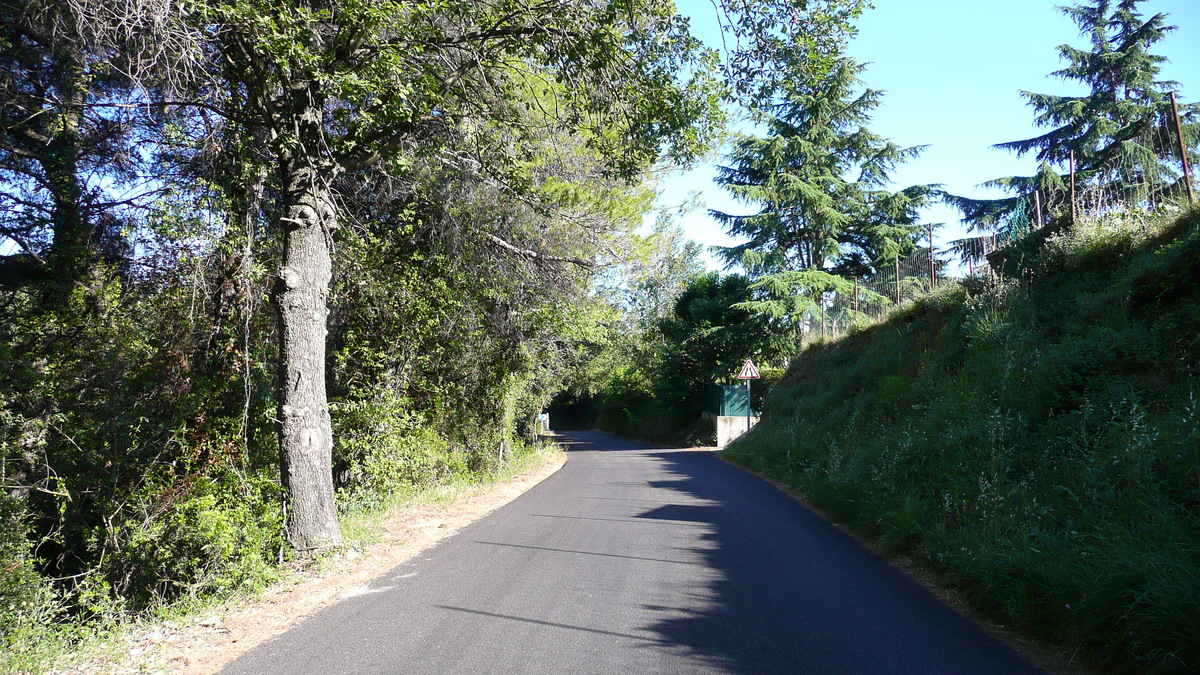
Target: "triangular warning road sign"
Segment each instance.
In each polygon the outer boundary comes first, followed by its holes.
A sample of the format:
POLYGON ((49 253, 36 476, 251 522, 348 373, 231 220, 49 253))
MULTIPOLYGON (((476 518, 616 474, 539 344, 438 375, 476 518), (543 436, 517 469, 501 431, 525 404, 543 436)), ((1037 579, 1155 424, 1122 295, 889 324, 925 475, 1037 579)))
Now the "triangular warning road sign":
POLYGON ((760 379, 761 377, 758 371, 751 360, 747 359, 743 365, 737 379, 760 379))

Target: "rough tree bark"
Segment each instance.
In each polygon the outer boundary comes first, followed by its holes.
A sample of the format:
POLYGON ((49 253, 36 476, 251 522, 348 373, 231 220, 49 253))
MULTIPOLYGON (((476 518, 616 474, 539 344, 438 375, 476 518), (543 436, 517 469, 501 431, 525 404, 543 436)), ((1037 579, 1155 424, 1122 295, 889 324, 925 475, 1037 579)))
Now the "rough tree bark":
POLYGON ((336 212, 329 184, 338 169, 336 162, 321 159, 322 153, 302 149, 321 147, 322 100, 316 93, 317 85, 311 82, 292 111, 300 149, 283 155, 280 167, 285 189, 285 211, 280 220, 284 234, 282 267, 273 297, 279 312, 280 338, 279 436, 282 480, 287 494, 286 533, 289 543, 302 554, 342 543, 336 508, 332 476, 332 429, 325 388, 327 296, 332 274, 331 235, 336 226, 336 212))

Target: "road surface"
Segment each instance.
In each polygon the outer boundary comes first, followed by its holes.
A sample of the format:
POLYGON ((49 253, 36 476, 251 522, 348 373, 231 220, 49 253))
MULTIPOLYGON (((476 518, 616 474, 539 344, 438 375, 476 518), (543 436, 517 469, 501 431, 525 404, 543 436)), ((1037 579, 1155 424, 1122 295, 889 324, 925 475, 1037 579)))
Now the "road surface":
POLYGON ((649 673, 956 674, 1015 674, 1040 672, 937 600, 930 593, 774 487, 704 451, 658 449, 587 431, 563 434, 570 456, 563 468, 530 491, 372 583, 369 592, 338 603, 230 664, 227 673, 426 673, 446 675, 560 673, 633 674, 649 673))

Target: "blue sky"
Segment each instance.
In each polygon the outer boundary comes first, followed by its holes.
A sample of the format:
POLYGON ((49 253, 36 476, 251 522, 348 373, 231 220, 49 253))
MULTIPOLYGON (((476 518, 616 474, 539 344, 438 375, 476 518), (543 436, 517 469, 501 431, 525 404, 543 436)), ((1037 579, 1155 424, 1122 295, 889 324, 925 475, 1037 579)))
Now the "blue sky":
MULTIPOLYGON (((1064 42, 1083 49, 1088 43, 1071 21, 1054 6, 1063 3, 1043 0, 875 0, 876 7, 858 21, 859 33, 848 49, 851 56, 870 64, 862 77, 869 87, 887 91, 871 125, 874 131, 902 145, 929 145, 922 156, 895 172, 895 188, 921 183, 941 183, 952 193, 970 196, 990 195, 977 185, 994 177, 1032 174, 1035 160, 990 148, 992 144, 1031 137, 1040 133, 1032 124, 1033 112, 1019 95, 1020 90, 1061 94, 1080 93, 1077 85, 1048 76, 1063 65, 1055 48, 1064 42)), ((1160 12, 1168 13, 1168 23, 1180 27, 1157 45, 1156 53, 1169 57, 1160 78, 1178 81, 1181 101, 1200 101, 1200 0, 1148 0, 1140 6, 1147 16, 1160 12)), ((733 243, 706 213, 707 207, 734 213, 751 213, 755 209, 735 203, 712 182, 716 167, 710 163, 662 182, 659 204, 668 208, 697 193, 701 207, 681 216, 680 223, 689 237, 709 246, 733 243)), ((716 49, 721 47, 711 0, 676 0, 680 13, 691 18, 693 31, 716 49)), ((945 223, 936 236, 939 247, 965 234, 955 210, 937 205, 925 214, 926 222, 945 223)))

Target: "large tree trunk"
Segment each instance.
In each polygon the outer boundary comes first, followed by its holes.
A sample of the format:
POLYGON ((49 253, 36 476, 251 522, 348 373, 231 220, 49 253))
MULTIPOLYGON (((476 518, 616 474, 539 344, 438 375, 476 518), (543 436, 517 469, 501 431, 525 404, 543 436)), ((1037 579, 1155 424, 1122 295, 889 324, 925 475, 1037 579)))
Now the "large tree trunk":
MULTIPOLYGON (((46 131, 49 140, 39 159, 44 171, 52 205, 51 219, 52 238, 48 259, 52 281, 44 296, 47 306, 54 311, 64 308, 76 284, 88 278, 95 265, 93 257, 92 225, 83 205, 83 191, 79 175, 81 111, 86 98, 84 86, 75 75, 68 75, 60 85, 60 95, 64 99, 62 108, 53 118, 46 131)), ((76 59, 70 59, 64 70, 71 71, 76 59)))
POLYGON ((286 190, 286 210, 282 222, 284 233, 283 263, 275 293, 280 320, 281 354, 279 403, 281 470, 287 501, 286 532, 289 543, 302 554, 342 543, 335 502, 331 467, 332 433, 325 384, 327 298, 331 275, 330 233, 334 229, 336 216, 328 184, 332 168, 315 166, 309 157, 285 162, 283 167, 286 190))
MULTIPOLYGON (((48 260, 56 284, 49 294, 54 305, 63 303, 70 294, 75 283, 86 276, 90 246, 90 229, 80 206, 81 191, 77 173, 76 129, 69 126, 61 135, 53 140, 47 150, 47 155, 43 162, 50 187, 53 206, 52 218, 53 236, 48 260)), ((63 115, 64 123, 74 125, 70 115, 63 115)))

